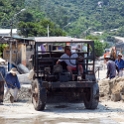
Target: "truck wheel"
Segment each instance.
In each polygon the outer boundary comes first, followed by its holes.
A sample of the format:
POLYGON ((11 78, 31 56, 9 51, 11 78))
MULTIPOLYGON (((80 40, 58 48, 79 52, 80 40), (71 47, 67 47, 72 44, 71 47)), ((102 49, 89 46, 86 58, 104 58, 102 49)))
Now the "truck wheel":
POLYGON ((41 86, 41 81, 37 79, 35 79, 32 84, 32 100, 35 110, 39 111, 44 110, 46 103, 47 98, 46 89, 42 87, 41 86))
POLYGON ((84 104, 87 109, 96 109, 98 105, 99 99, 99 88, 97 83, 95 83, 92 88, 89 88, 85 89, 85 93, 83 94, 84 96, 83 95, 84 100, 84 104))

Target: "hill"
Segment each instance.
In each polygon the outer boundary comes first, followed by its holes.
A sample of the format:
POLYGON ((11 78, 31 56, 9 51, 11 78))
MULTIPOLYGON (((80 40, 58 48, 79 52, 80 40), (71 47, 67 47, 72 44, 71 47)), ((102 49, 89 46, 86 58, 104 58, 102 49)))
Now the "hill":
MULTIPOLYGON (((78 37, 82 37, 86 36, 88 32, 95 31, 109 31, 115 29, 119 29, 112 32, 112 35, 124 36, 124 18, 124 1, 120 0, 70 0, 60 0, 62 1, 54 0, 21 0, 23 1, 17 0, 12 0, 10 1, 8 0, 3 1, 0 2, 0 6, 2 6, 2 8, 0 14, 1 26, 5 21, 6 20, 8 24, 8 17, 11 17, 12 13, 13 13, 21 8, 26 7, 28 10, 28 21, 37 21, 41 19, 42 18, 48 18, 57 24, 58 26, 59 27, 68 32, 68 35, 78 37)), ((26 19, 23 21, 27 21, 26 19)))

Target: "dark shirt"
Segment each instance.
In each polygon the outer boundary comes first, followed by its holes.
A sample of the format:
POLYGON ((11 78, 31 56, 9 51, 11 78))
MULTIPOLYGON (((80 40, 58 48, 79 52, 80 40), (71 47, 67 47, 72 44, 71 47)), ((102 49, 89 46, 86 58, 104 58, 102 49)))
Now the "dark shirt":
POLYGON ((0 76, 0 81, 3 81, 5 79, 2 79, 6 77, 6 69, 4 67, 0 67, 0 74, 1 72, 2 76, 0 76))
POLYGON ((5 79, 6 73, 6 69, 4 67, 0 67, 0 71, 2 74, 5 79))
POLYGON ((114 61, 110 60, 107 62, 107 77, 111 78, 110 79, 115 77, 116 75, 116 65, 114 61))
POLYGON ((6 78, 5 78, 8 88, 10 88, 14 89, 15 87, 19 89, 20 89, 20 83, 18 79, 17 75, 13 76, 12 73, 8 73, 6 76, 6 78))
POLYGON ((119 70, 123 69, 124 67, 124 60, 122 59, 121 58, 119 62, 119 60, 115 60, 116 65, 117 65, 119 70))

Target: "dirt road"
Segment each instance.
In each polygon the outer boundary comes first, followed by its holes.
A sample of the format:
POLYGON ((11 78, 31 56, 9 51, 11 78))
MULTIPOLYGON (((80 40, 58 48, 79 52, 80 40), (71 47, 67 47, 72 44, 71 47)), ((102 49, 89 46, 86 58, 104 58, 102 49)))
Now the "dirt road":
POLYGON ((8 103, 4 103, 4 105, 0 106, 0 120, 1 124, 12 124, 10 123, 17 124, 29 124, 27 123, 34 124, 77 124, 106 124, 104 123, 113 124, 124 124, 124 103, 121 101, 117 102, 107 101, 104 100, 100 102, 97 109, 95 110, 88 110, 84 107, 83 103, 66 103, 52 104, 48 104, 43 112, 35 111, 33 107, 32 103, 27 102, 25 101, 17 103, 12 103, 14 104, 8 103))
MULTIPOLYGON (((44 111, 35 111, 33 105, 32 105, 30 96, 27 96, 30 94, 26 94, 28 90, 22 89, 23 90, 20 97, 19 96, 20 101, 16 103, 10 104, 12 103, 4 101, 4 105, 1 105, 0 108, 0 124, 45 124, 124 124, 124 102, 122 101, 117 102, 109 101, 106 99, 100 98, 100 101, 98 106, 96 110, 86 110, 83 103, 69 103, 47 104, 47 105, 44 111), (29 99, 24 99, 27 98, 29 99)), ((106 71, 102 70, 104 71, 100 71, 100 79, 104 78, 105 76, 106 71)), ((25 86, 27 87, 30 86, 26 84, 25 86)))

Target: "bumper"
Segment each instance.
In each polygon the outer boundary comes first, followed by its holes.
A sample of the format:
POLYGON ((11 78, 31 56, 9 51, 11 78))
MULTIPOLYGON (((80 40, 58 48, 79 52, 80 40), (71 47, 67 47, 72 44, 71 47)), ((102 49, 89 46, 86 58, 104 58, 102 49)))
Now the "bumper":
POLYGON ((89 86, 89 88, 93 86, 96 82, 97 81, 69 81, 67 82, 43 82, 43 85, 42 86, 46 88, 88 88, 89 86))

